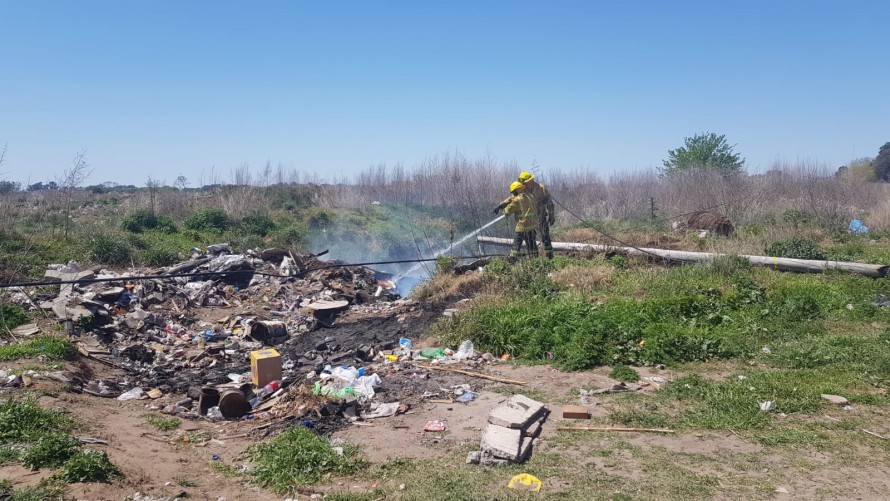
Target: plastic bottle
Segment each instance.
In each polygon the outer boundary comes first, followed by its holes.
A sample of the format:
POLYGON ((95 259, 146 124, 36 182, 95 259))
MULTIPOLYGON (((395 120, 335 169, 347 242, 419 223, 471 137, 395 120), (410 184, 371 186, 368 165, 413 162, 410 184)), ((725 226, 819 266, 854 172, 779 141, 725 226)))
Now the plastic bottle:
POLYGON ((257 406, 265 397, 274 393, 280 388, 281 382, 280 380, 274 380, 269 383, 262 388, 257 391, 254 398, 249 401, 252 408, 257 406))
POLYGON ((428 358, 436 358, 445 357, 444 348, 425 348, 421 351, 421 355, 428 358))

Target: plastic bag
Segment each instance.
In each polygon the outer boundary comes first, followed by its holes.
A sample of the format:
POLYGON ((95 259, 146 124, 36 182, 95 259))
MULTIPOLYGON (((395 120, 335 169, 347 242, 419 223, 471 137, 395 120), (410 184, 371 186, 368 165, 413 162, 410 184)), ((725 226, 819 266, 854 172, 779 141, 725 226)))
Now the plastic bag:
POLYGON ((457 360, 465 360, 473 358, 476 356, 474 349, 474 345, 471 340, 466 340, 461 343, 457 352, 455 353, 454 358, 457 360))
POLYGON ((512 477, 508 484, 508 488, 516 490, 535 492, 540 492, 542 485, 542 481, 534 476, 526 473, 522 473, 512 477))
POLYGON ((144 396, 144 390, 140 387, 136 387, 124 393, 116 398, 120 401, 125 401, 139 399, 144 396))
POLYGON ((410 339, 406 338, 401 338, 399 342, 400 347, 406 355, 410 355, 410 353, 413 348, 413 344, 410 339))
POLYGON ((353 386, 354 393, 365 398, 370 399, 374 397, 375 393, 374 387, 380 384, 381 380, 377 374, 372 374, 372 375, 359 377, 353 386))

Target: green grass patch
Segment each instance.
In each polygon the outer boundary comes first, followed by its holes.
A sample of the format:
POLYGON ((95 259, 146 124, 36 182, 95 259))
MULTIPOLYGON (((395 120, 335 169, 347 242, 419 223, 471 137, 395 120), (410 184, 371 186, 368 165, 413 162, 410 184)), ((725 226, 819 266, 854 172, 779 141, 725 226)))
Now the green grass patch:
POLYGON ((54 468, 61 466, 75 455, 79 453, 81 445, 78 440, 64 433, 51 433, 39 437, 35 443, 21 456, 21 461, 23 465, 32 469, 38 469, 48 467, 54 468))
POLYGON ((39 407, 35 401, 30 399, 20 400, 9 398, 4 401, 0 401, 0 446, 23 443, 35 443, 42 437, 47 435, 65 431, 74 423, 58 411, 48 410, 39 407))
POLYGON ((169 417, 169 418, 152 414, 147 414, 143 416, 150 425, 160 431, 171 431, 179 428, 181 421, 180 419, 173 417, 169 417))
POLYGON ((609 377, 619 381, 628 382, 638 382, 640 379, 639 373, 632 368, 625 365, 616 365, 609 374, 609 377))
POLYGON ((282 494, 294 491, 297 487, 314 484, 329 475, 345 475, 354 473, 364 468, 367 464, 356 447, 348 444, 343 444, 343 455, 337 454, 327 440, 302 427, 289 429, 268 442, 258 444, 247 451, 248 457, 256 463, 252 473, 257 484, 282 494))
POLYGON ((109 459, 107 453, 98 451, 87 450, 79 453, 70 459, 63 465, 62 470, 58 473, 58 477, 69 483, 77 483, 92 482, 109 483, 113 480, 122 477, 122 473, 109 459))
POLYGON ((11 361, 28 358, 43 357, 47 360, 64 360, 71 359, 77 353, 76 349, 71 342, 64 338, 59 337, 42 335, 33 337, 21 342, 9 344, 0 347, 0 361, 11 361))

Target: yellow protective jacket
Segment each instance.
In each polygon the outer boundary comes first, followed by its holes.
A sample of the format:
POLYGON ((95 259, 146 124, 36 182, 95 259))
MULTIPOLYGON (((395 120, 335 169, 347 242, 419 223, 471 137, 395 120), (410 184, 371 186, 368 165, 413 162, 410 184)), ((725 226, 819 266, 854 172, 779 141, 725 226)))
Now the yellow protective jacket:
POLYGON ((512 196, 504 201, 507 204, 503 211, 507 215, 514 215, 517 221, 515 232, 525 232, 538 229, 538 222, 534 199, 530 195, 523 193, 512 196))
POLYGON ((535 203, 536 212, 541 221, 546 221, 549 216, 555 216, 555 211, 554 204, 548 191, 544 185, 532 180, 525 183, 525 192, 533 198, 535 203))

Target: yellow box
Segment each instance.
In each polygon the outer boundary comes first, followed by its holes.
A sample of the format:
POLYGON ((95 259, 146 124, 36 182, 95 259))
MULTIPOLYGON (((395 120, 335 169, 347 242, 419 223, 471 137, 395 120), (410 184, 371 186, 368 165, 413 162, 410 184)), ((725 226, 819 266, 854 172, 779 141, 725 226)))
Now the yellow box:
POLYGON ((250 352, 251 364, 252 382, 256 387, 261 387, 274 380, 280 380, 282 377, 282 363, 280 354, 274 349, 265 349, 250 352))

